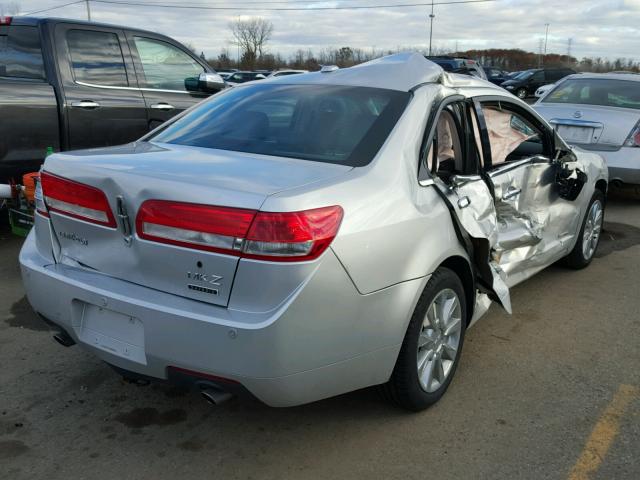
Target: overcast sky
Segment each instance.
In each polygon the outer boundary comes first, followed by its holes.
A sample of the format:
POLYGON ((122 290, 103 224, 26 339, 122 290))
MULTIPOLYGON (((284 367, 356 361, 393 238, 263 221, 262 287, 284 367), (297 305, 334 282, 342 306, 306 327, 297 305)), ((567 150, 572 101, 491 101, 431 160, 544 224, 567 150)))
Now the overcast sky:
MULTIPOLYGON (((273 21, 274 33, 268 47, 269 51, 287 56, 299 49, 349 46, 362 48, 391 49, 413 46, 428 46, 428 15, 431 7, 417 6, 402 8, 383 7, 358 10, 309 10, 308 7, 322 7, 429 3, 429 0, 358 0, 324 1, 283 0, 132 0, 150 6, 130 6, 90 1, 92 20, 137 27, 160 32, 192 45, 210 57, 217 55, 223 47, 230 47, 229 22, 238 18, 263 17, 273 21), (236 10, 204 10, 156 7, 152 3, 170 5, 206 5, 218 7, 231 7, 236 10), (262 8, 302 8, 298 11, 268 11, 262 8)), ((621 57, 640 59, 640 0, 498 0, 485 3, 435 6, 434 45, 443 48, 465 50, 475 48, 519 48, 537 52, 540 39, 544 37, 545 24, 550 23, 547 52, 567 53, 567 39, 573 38, 572 54, 580 58, 584 56, 621 57)), ((18 5, 22 14, 67 3, 73 0, 0 0, 0 6, 18 5)), ((42 13, 37 15, 86 19, 86 8, 83 2, 42 13)))

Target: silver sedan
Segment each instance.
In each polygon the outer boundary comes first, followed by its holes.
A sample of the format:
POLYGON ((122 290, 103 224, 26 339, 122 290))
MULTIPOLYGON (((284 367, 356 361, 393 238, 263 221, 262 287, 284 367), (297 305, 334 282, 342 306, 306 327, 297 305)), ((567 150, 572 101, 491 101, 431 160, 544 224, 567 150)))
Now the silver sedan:
POLYGON ((494 302, 511 313, 510 288, 561 258, 570 267, 583 268, 591 262, 601 234, 608 174, 600 155, 571 150, 530 106, 484 80, 449 74, 419 54, 398 54, 357 66, 252 83, 225 90, 134 143, 118 147, 50 155, 44 164, 37 194, 35 226, 21 250, 20 263, 28 298, 34 309, 54 326, 56 339, 65 346, 79 344, 130 378, 156 379, 197 386, 208 400, 219 403, 235 392, 248 392, 271 406, 296 405, 379 384, 390 399, 406 409, 421 410, 442 397, 457 370, 466 331, 494 302))
POLYGON ((535 109, 553 125, 564 140, 581 149, 597 153, 604 157, 609 169, 610 181, 620 185, 624 183, 640 184, 640 76, 635 74, 613 73, 609 74, 580 74, 567 77, 560 82, 534 105, 535 109))

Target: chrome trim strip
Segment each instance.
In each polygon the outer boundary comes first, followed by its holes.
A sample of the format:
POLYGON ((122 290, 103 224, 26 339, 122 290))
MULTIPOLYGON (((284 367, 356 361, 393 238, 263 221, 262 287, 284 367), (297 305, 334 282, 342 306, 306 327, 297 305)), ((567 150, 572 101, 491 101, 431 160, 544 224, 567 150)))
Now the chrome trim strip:
POLYGON ((105 89, 127 90, 140 91, 162 92, 167 93, 197 94, 206 95, 202 92, 194 92, 178 90, 160 89, 133 87, 115 86, 111 86, 99 85, 78 81, 74 82, 79 85, 96 88, 105 89))
POLYGON ((595 128, 603 128, 603 123, 582 120, 570 119, 562 119, 554 118, 548 121, 553 125, 562 125, 582 127, 595 128))

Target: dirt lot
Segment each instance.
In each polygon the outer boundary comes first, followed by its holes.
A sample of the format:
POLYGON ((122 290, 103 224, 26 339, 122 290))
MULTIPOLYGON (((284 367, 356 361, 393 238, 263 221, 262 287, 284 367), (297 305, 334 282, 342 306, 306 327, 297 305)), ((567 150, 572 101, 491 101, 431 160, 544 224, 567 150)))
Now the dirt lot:
POLYGON ((293 409, 272 409, 251 400, 233 400, 219 407, 210 407, 199 395, 161 386, 140 387, 124 383, 111 369, 77 347, 66 349, 53 342, 45 325, 34 315, 24 296, 16 258, 22 241, 0 230, 0 479, 101 479, 218 478, 223 479, 412 478, 571 479, 639 479, 640 471, 640 196, 614 199, 608 207, 606 229, 597 258, 588 269, 576 272, 553 266, 512 291, 514 314, 510 317, 495 307, 468 334, 460 368, 448 393, 438 405, 420 414, 407 414, 384 404, 373 388, 293 409))

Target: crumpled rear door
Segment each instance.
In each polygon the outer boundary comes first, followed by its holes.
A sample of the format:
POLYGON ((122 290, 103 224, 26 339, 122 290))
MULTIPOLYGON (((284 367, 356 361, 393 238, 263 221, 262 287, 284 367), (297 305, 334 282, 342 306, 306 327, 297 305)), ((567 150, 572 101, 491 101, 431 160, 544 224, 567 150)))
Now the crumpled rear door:
POLYGON ((457 232, 471 258, 474 263, 478 282, 492 299, 500 304, 508 313, 512 313, 509 289, 506 276, 500 267, 492 258, 492 251, 496 246, 498 238, 498 222, 493 197, 485 181, 479 176, 474 175, 468 176, 459 175, 452 178, 450 187, 439 179, 434 181, 436 187, 452 211, 452 215, 457 232))

